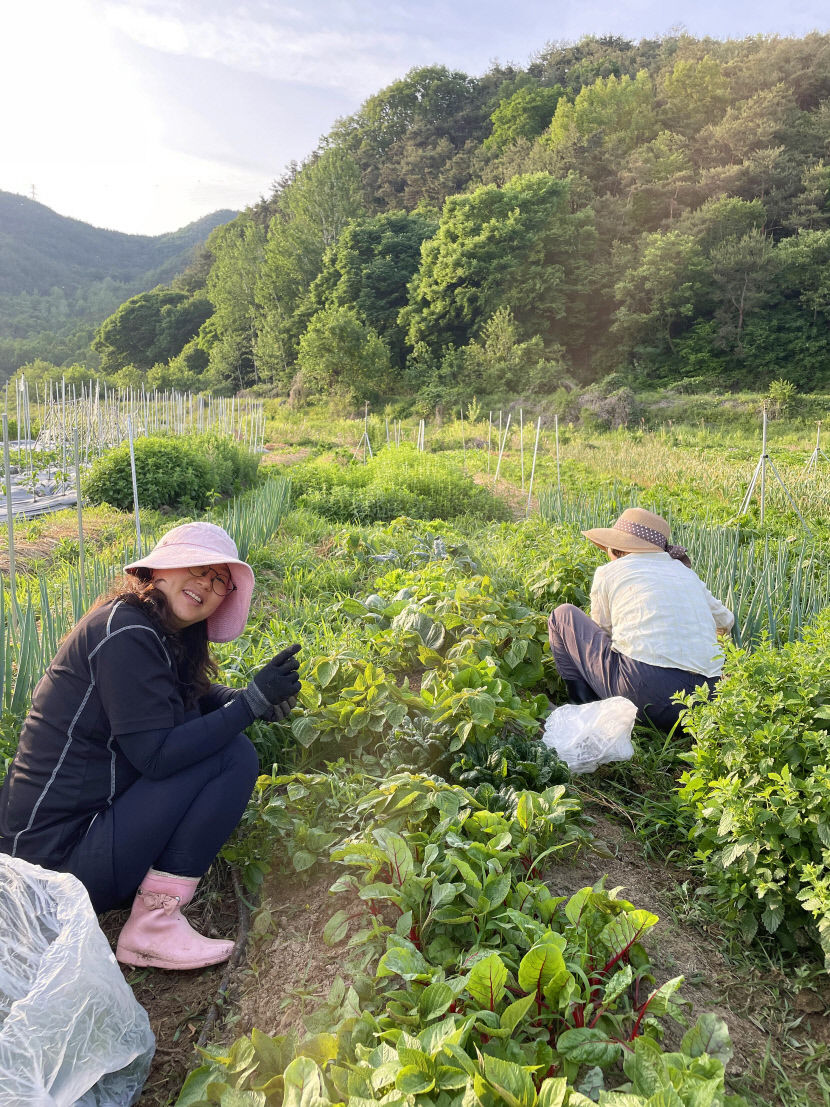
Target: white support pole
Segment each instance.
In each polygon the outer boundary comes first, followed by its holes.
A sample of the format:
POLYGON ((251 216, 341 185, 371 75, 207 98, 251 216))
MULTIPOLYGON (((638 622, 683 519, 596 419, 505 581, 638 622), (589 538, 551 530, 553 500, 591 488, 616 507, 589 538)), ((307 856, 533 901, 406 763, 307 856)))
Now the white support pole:
POLYGON ((127 428, 131 469, 132 485, 134 501, 134 509, 136 528, 136 548, 137 554, 140 558, 142 552, 139 507, 134 450, 132 422, 132 418, 129 414, 127 417, 127 428))
POLYGON ((8 416, 5 411, 2 416, 3 451, 5 474, 5 483, 9 561, 9 572, 11 603, 11 614, 13 623, 16 627, 17 602, 13 511, 12 500, 8 424, 8 416))
POLYGON ((494 480, 494 488, 497 483, 499 477, 500 467, 504 450, 509 432, 511 417, 512 413, 508 413, 508 415, 503 435, 500 446, 496 470, 494 480))
POLYGON ((523 430, 523 409, 520 407, 520 454, 521 476, 521 490, 524 491, 525 483, 524 451, 523 430))
POLYGON ((556 461, 557 483, 557 492, 560 504, 560 511, 561 509, 561 484, 560 461, 559 439, 558 430, 558 415, 554 415, 555 442, 556 461))
POLYGON ((535 470, 540 432, 541 420, 539 416, 537 423, 531 471, 529 483, 528 494, 526 509, 526 515, 529 514, 535 470))

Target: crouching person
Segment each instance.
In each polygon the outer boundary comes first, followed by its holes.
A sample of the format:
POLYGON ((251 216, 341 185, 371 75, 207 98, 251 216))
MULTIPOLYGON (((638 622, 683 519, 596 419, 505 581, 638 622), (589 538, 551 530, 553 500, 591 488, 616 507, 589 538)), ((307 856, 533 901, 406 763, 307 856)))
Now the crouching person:
POLYGON ((667 732, 677 723, 682 707, 671 700, 676 693, 689 693, 704 683, 713 690, 722 671, 724 655, 717 638, 730 632, 735 616, 713 596, 692 569, 685 548, 670 544, 670 527, 662 517, 644 509, 634 508, 624 511, 611 528, 598 528, 582 532, 589 540, 607 552, 610 563, 597 568, 591 588, 591 618, 572 604, 559 605, 549 617, 549 638, 557 669, 565 682, 570 702, 579 703, 623 695, 636 704, 639 714, 667 732))
POLYGON ((165 534, 151 553, 127 566, 125 578, 92 608, 67 636, 37 687, 0 798, 0 851, 55 870, 72 873, 86 886, 96 912, 125 905, 134 897, 130 916, 119 937, 116 958, 128 965, 190 970, 227 960, 234 942, 206 938, 192 928, 180 911, 193 897, 199 881, 241 818, 259 772, 257 753, 243 731, 257 718, 286 717, 300 689, 295 644, 260 669, 246 689, 232 689, 210 681, 217 671, 207 643, 234 640, 246 625, 254 582, 253 570, 238 557, 235 543, 221 527, 201 522, 180 525, 165 534))

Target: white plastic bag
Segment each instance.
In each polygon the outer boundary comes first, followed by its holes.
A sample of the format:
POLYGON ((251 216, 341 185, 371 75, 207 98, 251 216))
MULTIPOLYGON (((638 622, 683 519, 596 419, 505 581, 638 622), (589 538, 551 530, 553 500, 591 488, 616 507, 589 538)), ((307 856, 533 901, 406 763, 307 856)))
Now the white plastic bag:
POLYGON ((85 888, 73 875, 56 873, 0 853, 0 1104, 18 1107, 124 1107, 135 1102, 148 1075, 155 1044, 146 1011, 136 1001, 101 930, 85 888))
POLYGON ((570 704, 557 708, 547 719, 542 737, 543 742, 555 751, 574 773, 592 773, 600 765, 615 761, 631 760, 634 753, 631 737, 637 711, 636 705, 625 697, 617 696, 581 705, 570 704))

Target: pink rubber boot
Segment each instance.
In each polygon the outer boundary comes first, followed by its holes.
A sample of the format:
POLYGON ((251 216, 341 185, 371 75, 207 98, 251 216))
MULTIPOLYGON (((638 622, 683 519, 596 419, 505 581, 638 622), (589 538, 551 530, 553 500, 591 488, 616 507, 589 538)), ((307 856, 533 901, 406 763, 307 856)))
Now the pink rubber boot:
POLYGON ((198 878, 176 876, 150 869, 137 892, 130 916, 120 933, 116 951, 117 961, 136 967, 155 967, 170 970, 189 970, 220 963, 228 959, 233 949, 234 942, 204 937, 191 927, 179 909, 191 901, 198 885, 198 878))

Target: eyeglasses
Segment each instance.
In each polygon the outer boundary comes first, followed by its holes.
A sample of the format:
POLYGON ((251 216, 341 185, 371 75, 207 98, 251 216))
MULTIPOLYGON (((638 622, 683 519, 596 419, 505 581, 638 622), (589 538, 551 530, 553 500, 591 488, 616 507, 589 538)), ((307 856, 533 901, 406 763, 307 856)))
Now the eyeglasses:
POLYGON ((203 579, 210 574, 210 581, 213 592, 218 595, 224 597, 236 590, 236 586, 229 577, 224 576, 211 566, 202 566, 198 567, 187 567, 190 575, 199 579, 203 579))

